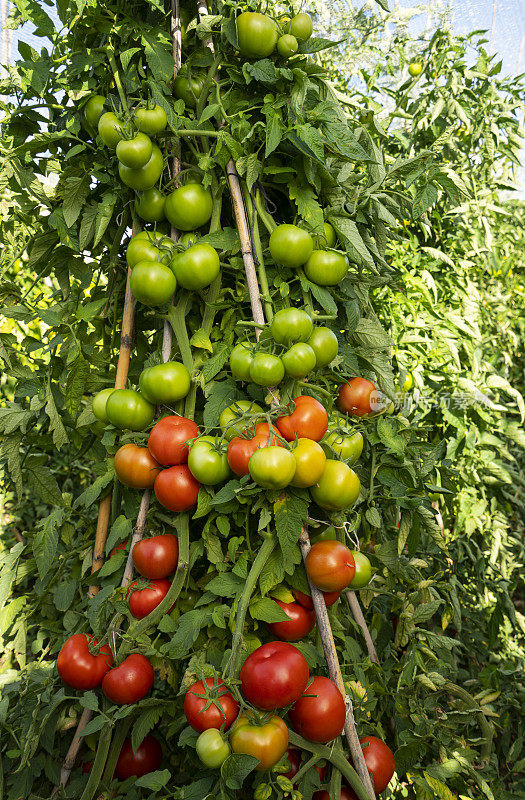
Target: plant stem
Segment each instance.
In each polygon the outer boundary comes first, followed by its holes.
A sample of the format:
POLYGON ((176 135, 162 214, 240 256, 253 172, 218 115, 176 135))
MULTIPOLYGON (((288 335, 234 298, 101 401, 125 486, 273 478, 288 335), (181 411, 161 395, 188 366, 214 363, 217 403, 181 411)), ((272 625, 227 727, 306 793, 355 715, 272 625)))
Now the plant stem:
POLYGON ((92 800, 99 785, 107 758, 111 742, 112 730, 112 726, 108 723, 103 728, 99 737, 97 751, 87 784, 81 796, 80 800, 92 800))
POLYGON ((129 108, 124 90, 121 82, 120 77, 114 55, 111 51, 108 55, 108 59, 112 70, 113 76, 117 89, 123 110, 129 117, 129 108))
POLYGON ((319 756, 314 754, 298 771, 293 778, 294 783, 298 782, 301 777, 313 766, 322 758, 319 756))
POLYGON ((261 193, 257 190, 255 197, 255 206, 258 214, 265 227, 270 234, 274 231, 277 225, 269 213, 267 212, 263 202, 261 193))
POLYGON ((317 744, 305 739, 294 732, 290 730, 289 737, 289 743, 314 754, 321 758, 331 762, 342 774, 350 784, 360 800, 370 800, 370 797, 355 770, 340 750, 317 744))
POLYGON ((102 778, 103 785, 109 785, 113 777, 116 765, 125 739, 132 723, 132 717, 128 717, 120 721, 112 741, 102 778))
POLYGON ((259 219, 258 214, 254 208, 254 204, 246 185, 243 181, 242 188, 251 229, 251 237, 258 263, 257 269, 258 277, 261 288, 261 293, 265 313, 267 321, 271 322, 273 318, 273 311, 264 261, 262 246, 259 233, 259 219))
POLYGON ((258 579, 269 557, 277 544, 276 539, 272 536, 265 539, 252 565, 245 584, 237 609, 236 621, 232 644, 232 648, 230 658, 225 671, 230 677, 237 678, 240 667, 239 663, 244 625, 246 615, 251 597, 256 585, 258 579))

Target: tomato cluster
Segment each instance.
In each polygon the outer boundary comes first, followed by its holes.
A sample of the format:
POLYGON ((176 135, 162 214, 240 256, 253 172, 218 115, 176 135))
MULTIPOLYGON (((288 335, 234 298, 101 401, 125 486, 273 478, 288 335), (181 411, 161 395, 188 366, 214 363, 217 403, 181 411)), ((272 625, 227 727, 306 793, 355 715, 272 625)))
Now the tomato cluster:
POLYGON ((235 379, 265 387, 277 386, 286 376, 295 380, 303 379, 314 370, 323 368, 332 362, 338 354, 338 341, 336 335, 328 328, 323 326, 315 327, 311 317, 305 310, 293 308, 282 308, 275 314, 269 329, 275 344, 283 346, 280 355, 264 351, 259 345, 255 346, 246 341, 239 342, 232 350, 229 363, 232 374, 235 379))
POLYGON ((266 14, 251 12, 243 12, 236 19, 237 43, 241 55, 251 59, 261 59, 272 55, 276 48, 279 55, 285 58, 290 58, 298 52, 300 42, 306 41, 312 35, 313 27, 311 17, 303 12, 284 20, 275 20, 266 14))
POLYGON ((349 265, 345 254, 335 249, 336 240, 335 231, 329 223, 325 223, 323 236, 317 234, 313 236, 307 231, 293 224, 284 224, 277 226, 271 234, 269 243, 270 253, 276 265, 294 269, 302 269, 310 282, 322 286, 334 286, 340 283, 347 274, 349 265))

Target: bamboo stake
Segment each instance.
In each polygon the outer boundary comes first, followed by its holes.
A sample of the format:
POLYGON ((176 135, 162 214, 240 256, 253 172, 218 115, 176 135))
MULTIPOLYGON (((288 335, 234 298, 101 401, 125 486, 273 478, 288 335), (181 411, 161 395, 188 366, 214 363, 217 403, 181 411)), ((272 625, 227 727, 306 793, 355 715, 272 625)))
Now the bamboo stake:
MULTIPOLYGON (((375 800, 374 788, 366 765, 356 729, 352 703, 346 692, 325 602, 322 592, 312 585, 309 580, 310 590, 326 662, 331 680, 336 684, 344 697, 347 712, 344 729, 354 766, 370 797, 375 800)), ((311 548, 308 531, 305 525, 302 530, 299 540, 299 544, 304 562, 311 548)))
POLYGON ((360 605, 355 592, 351 591, 346 591, 346 597, 355 620, 361 629, 366 643, 369 656, 372 661, 379 665, 380 663, 376 650, 360 605))

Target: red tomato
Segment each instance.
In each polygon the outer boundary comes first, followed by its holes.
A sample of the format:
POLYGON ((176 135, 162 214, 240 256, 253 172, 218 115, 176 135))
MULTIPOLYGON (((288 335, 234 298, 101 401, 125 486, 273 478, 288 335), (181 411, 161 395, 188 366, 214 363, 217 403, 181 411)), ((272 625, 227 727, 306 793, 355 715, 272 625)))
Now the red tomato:
POLYGON ((166 578, 176 567, 178 562, 179 548, 177 538, 171 534, 163 534, 144 539, 137 543, 133 548, 132 554, 133 564, 140 574, 147 578, 157 579, 166 578))
POLYGON ((227 449, 227 456, 230 467, 237 476, 241 477, 249 473, 248 462, 255 451, 268 445, 275 446, 282 446, 282 442, 274 435, 270 435, 270 429, 268 423, 260 423, 256 425, 253 438, 247 438, 238 436, 231 439, 227 449))
POLYGON ((166 467, 187 463, 189 450, 187 442, 199 436, 199 430, 194 421, 183 417, 173 416, 167 416, 158 421, 149 434, 148 447, 151 454, 155 460, 166 467))
POLYGON ((322 591, 331 592, 340 592, 349 585, 355 574, 355 561, 351 551, 343 543, 336 541, 326 540, 317 542, 312 546, 305 560, 305 566, 308 577, 312 584, 322 591))
POLYGON ((197 504, 199 489, 200 485, 191 472, 189 468, 186 464, 181 464, 169 468, 162 471, 155 480, 154 489, 157 500, 165 507, 174 512, 181 512, 186 511, 193 507, 197 504))
POLYGON ((159 769, 162 762, 162 748, 158 740, 153 736, 147 735, 143 740, 134 754, 131 743, 131 737, 125 740, 117 761, 115 772, 119 780, 123 781, 130 777, 140 777, 148 773, 159 769))
POLYGON ((148 588, 140 589, 136 589, 137 581, 133 581, 130 585, 127 594, 130 612, 136 619, 141 619, 147 616, 157 607, 167 594, 171 586, 171 580, 165 579, 150 580, 148 588))
POLYGON ((292 413, 278 418, 276 422, 276 426, 283 437, 288 441, 293 441, 296 437, 312 439, 315 441, 320 441, 326 433, 328 426, 328 416, 326 410, 318 401, 311 397, 307 396, 298 396, 294 401, 295 406, 292 413))
POLYGON ((372 736, 368 736, 360 739, 364 757, 367 768, 373 779, 374 788, 376 794, 383 792, 387 787, 395 771, 395 763, 393 754, 389 747, 379 738, 372 736))
POLYGON ((116 546, 111 550, 110 557, 114 556, 119 551, 124 550, 127 548, 128 542, 130 540, 125 540, 116 546))
POLYGON ((188 723, 195 731, 202 732, 212 728, 217 729, 228 730, 237 717, 239 709, 238 703, 226 687, 222 680, 216 681, 209 676, 206 680, 207 691, 202 680, 198 681, 191 686, 186 693, 184 701, 184 710, 188 723), (206 707, 209 700, 213 701, 206 707))
POLYGON ((309 678, 309 668, 306 660, 297 648, 290 644, 281 641, 264 644, 249 655, 243 665, 240 673, 241 689, 246 699, 256 707, 265 710, 272 710, 288 706, 300 697, 306 688, 309 678))
POLYGON ((147 447, 140 447, 132 443, 128 443, 119 448, 114 457, 114 464, 115 472, 120 482, 129 487, 139 489, 152 488, 156 477, 161 470, 159 463, 152 457, 147 447))
MULTIPOLYGON (((358 800, 357 796, 352 790, 347 787, 341 787, 340 800, 358 800)), ((312 800, 330 800, 330 796, 328 790, 320 790, 314 793, 312 800)))
POLYGON ((374 400, 377 399, 377 388, 372 382, 364 378, 358 377, 354 377, 340 387, 337 400, 337 405, 342 412, 355 416, 361 417, 374 411, 374 400))
POLYGON ((314 612, 308 610, 298 603, 285 603, 279 600, 274 600, 284 611, 290 619, 288 621, 269 623, 268 626, 271 632, 278 638, 285 641, 291 642, 300 640, 305 636, 315 627, 316 621, 316 617, 314 612))
MULTIPOLYGON (((288 779, 292 780, 298 772, 302 765, 301 751, 296 748, 289 748, 287 751, 287 758, 291 768, 285 775, 288 779)), ((328 780, 329 770, 328 763, 324 761, 316 764, 315 767, 319 775, 321 782, 324 783, 328 780)))
POLYGON ((335 683, 326 677, 315 677, 302 696, 294 705, 289 714, 292 724, 299 734, 312 741, 320 743, 325 743, 334 739, 341 734, 345 724, 346 712, 344 700, 342 695, 335 683))
POLYGON ((133 704, 137 702, 148 694, 154 683, 154 670, 148 658, 141 654, 134 653, 130 655, 118 666, 110 670, 105 676, 102 682, 102 689, 107 698, 117 705, 133 704))
MULTIPOLYGON (((311 596, 294 589, 293 593, 296 600, 307 609, 312 610, 314 608, 311 596)), ((325 602, 327 608, 333 605, 339 599, 341 592, 339 591, 335 591, 331 592, 322 592, 325 602)))
POLYGON ((97 687, 114 662, 110 648, 106 645, 102 646, 98 655, 92 655, 89 651, 89 644, 97 648, 98 640, 89 635, 83 634, 74 634, 68 638, 61 648, 57 660, 57 671, 62 680, 69 686, 76 689, 88 690, 97 687))

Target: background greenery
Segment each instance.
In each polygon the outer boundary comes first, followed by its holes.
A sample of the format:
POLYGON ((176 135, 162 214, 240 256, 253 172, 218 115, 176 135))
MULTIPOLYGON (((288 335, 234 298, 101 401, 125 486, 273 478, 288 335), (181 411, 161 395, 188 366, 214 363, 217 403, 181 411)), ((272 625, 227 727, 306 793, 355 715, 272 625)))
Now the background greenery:
MULTIPOLYGON (((367 447, 360 477, 368 490, 358 529, 362 548, 370 553, 377 572, 371 589, 360 593, 382 666, 372 664, 346 608, 331 617, 360 730, 384 736, 396 751, 398 782, 392 797, 510 800, 523 792, 524 618, 523 570, 524 470, 524 207, 509 196, 521 142, 522 82, 502 77, 479 35, 458 39, 439 29, 428 43, 407 41, 404 27, 397 28, 387 55, 380 46, 389 17, 369 10, 335 20, 328 37, 345 43, 316 57, 329 69, 354 129, 364 131, 360 140, 377 162, 368 182, 359 174, 353 199, 357 222, 375 220, 375 237, 388 242, 384 268, 345 304, 349 369, 370 370, 392 394, 410 371, 415 388, 398 396, 394 415, 366 425, 367 447), (425 66, 419 80, 409 79, 405 64, 416 56, 425 66), (381 466, 375 486, 370 474, 371 455, 381 466), (440 513, 441 528, 435 522, 424 488, 440 513)), ((106 451, 114 446, 114 434, 99 435, 89 408, 89 395, 111 382, 118 348, 125 268, 120 243, 129 220, 125 194, 101 153, 84 140, 76 105, 87 91, 113 91, 101 38, 114 28, 111 13, 92 7, 67 37, 57 38, 42 6, 21 4, 12 11, 13 24, 29 19, 56 44, 39 55, 25 44, 1 91, 17 99, 5 105, 1 217, 3 326, 0 343, 4 366, 0 420, 6 479, 3 488, 0 623, 3 639, 1 719, 3 775, 0 797, 48 797, 82 707, 57 681, 53 661, 64 638, 87 620, 94 632, 106 630, 125 554, 111 557, 97 578, 103 587, 95 599, 87 600, 97 501, 113 478, 106 451), (82 198, 76 218, 64 218, 63 199, 74 208, 74 197, 82 198), (60 62, 71 47, 67 72, 60 62), (84 177, 87 163, 95 184, 84 177)), ((203 520, 197 515, 200 537, 194 542, 192 575, 171 618, 164 618, 161 635, 143 640, 165 680, 139 711, 137 726, 143 734, 158 723, 166 746, 168 774, 160 796, 152 784, 126 792, 126 797, 203 798, 210 785, 189 782, 197 763, 181 721, 179 690, 185 669, 201 660, 220 665, 235 610, 235 593, 218 589, 213 621, 203 613, 180 622, 214 576, 245 577, 246 543, 229 538, 228 505, 203 520)), ((134 382, 159 340, 159 320, 138 311, 130 380, 134 382)), ((124 491, 115 503, 107 553, 130 534, 138 503, 136 494, 124 491)), ((141 3, 140 41, 152 63, 151 42, 168 41, 153 4, 141 3)), ((121 55, 137 42, 123 24, 111 36, 121 55)), ((232 324, 225 312, 213 347, 232 340, 232 324)), ((262 597, 284 578, 277 565, 259 588, 262 597)), ((86 778, 76 771, 67 787, 68 797, 78 797, 86 778)), ((170 519, 155 509, 150 523, 161 529, 170 519)), ((250 618, 251 632, 260 633, 262 616, 250 618)), ((244 303, 243 288, 229 286, 244 303)))

